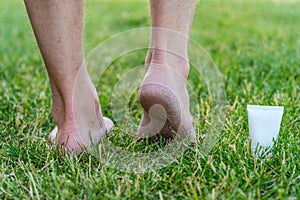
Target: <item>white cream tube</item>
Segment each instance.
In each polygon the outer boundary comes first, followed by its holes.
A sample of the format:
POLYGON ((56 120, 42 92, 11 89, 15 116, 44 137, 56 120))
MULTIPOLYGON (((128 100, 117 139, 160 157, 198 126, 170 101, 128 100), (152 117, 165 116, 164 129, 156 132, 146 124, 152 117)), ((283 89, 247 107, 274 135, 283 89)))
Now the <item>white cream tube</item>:
POLYGON ((276 106, 262 106, 248 105, 247 108, 248 116, 248 120, 250 133, 251 143, 251 147, 252 153, 254 153, 256 147, 260 146, 264 148, 269 147, 271 148, 273 145, 273 139, 276 140, 279 134, 281 121, 283 115, 284 107, 276 106))

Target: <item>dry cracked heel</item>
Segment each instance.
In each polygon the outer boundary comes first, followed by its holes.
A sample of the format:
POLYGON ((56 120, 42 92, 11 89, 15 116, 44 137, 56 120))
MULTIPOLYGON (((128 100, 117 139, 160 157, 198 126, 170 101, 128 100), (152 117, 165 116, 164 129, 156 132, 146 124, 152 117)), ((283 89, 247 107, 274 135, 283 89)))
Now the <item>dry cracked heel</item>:
POLYGON ((143 114, 138 133, 138 138, 152 137, 157 133, 167 139, 172 139, 177 135, 185 138, 186 136, 190 137, 190 142, 195 142, 195 132, 193 128, 193 124, 189 109, 189 98, 186 87, 186 78, 170 67, 159 64, 151 64, 147 70, 147 72, 139 90, 139 99, 140 103, 143 108, 143 114))
MULTIPOLYGON (((147 137, 152 138, 157 134, 167 139, 173 139, 177 134, 183 138, 194 135, 194 132, 192 126, 192 120, 190 116, 183 115, 183 109, 177 97, 173 91, 169 87, 156 83, 146 83, 141 86, 139 92, 139 100, 144 112, 138 133, 138 137, 139 139, 147 137), (185 129, 187 125, 189 130, 185 129), (181 119, 185 117, 189 119, 181 119)), ((194 142, 194 137, 191 137, 191 142, 194 142)))

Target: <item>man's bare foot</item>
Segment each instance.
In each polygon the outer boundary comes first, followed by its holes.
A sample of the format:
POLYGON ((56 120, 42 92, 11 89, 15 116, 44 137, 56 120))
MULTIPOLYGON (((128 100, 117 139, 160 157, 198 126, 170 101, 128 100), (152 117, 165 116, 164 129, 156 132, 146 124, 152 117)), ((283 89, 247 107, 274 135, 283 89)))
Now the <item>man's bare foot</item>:
POLYGON ((50 142, 54 143, 60 146, 68 152, 72 152, 77 154, 81 153, 85 149, 90 150, 92 145, 96 143, 115 127, 114 126, 113 122, 108 118, 102 116, 102 114, 97 93, 95 88, 90 79, 85 67, 81 67, 78 71, 77 75, 72 87, 72 95, 63 98, 53 85, 52 84, 53 102, 53 114, 54 120, 57 126, 50 134, 49 137, 50 142))
POLYGON ((62 128, 60 133, 62 133, 63 134, 59 134, 58 129, 58 127, 56 127, 50 132, 48 140, 53 144, 56 144, 63 147, 67 152, 73 152, 77 154, 80 154, 83 150, 84 149, 90 150, 92 144, 96 143, 114 128, 114 124, 113 123, 109 118, 103 117, 101 121, 103 121, 102 124, 103 124, 101 128, 95 133, 94 131, 94 135, 96 135, 96 138, 92 136, 88 138, 83 138, 83 136, 80 136, 74 125, 66 126, 62 128), (95 140, 91 141, 93 140, 90 138, 95 138, 95 140), (91 140, 89 141, 86 140, 91 140))
POLYGON ((143 114, 138 133, 138 138, 151 137, 157 133, 166 138, 174 138, 176 134, 180 135, 182 137, 190 136, 191 142, 195 142, 195 133, 189 108, 189 98, 186 87, 187 76, 189 71, 189 66, 188 62, 181 58, 175 56, 171 56, 171 61, 167 61, 165 52, 159 50, 156 52, 149 52, 146 61, 147 72, 139 90, 139 100, 143 108, 143 114))

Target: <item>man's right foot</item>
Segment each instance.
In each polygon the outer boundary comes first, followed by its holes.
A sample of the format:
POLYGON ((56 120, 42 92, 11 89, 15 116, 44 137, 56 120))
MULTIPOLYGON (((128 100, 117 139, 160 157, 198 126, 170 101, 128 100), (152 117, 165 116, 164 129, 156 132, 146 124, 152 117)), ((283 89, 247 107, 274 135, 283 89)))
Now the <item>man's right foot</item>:
MULTIPOLYGON (((189 97, 187 92, 186 85, 188 71, 183 73, 179 72, 175 69, 170 67, 166 64, 153 59, 152 60, 148 58, 147 60, 151 60, 151 63, 148 65, 146 74, 139 90, 139 100, 143 108, 143 114, 138 133, 139 138, 151 137, 158 133, 166 138, 174 138, 176 134, 180 135, 182 137, 190 136, 190 141, 194 143, 195 141, 195 132, 193 128, 193 123, 189 108, 189 97)), ((189 66, 185 65, 187 71, 189 70, 189 66)))

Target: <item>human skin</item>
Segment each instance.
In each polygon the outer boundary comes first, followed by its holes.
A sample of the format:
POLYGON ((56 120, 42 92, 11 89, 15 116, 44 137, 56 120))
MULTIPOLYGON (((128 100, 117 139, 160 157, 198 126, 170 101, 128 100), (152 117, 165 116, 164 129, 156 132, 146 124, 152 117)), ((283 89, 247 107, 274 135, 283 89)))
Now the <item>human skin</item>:
POLYGON ((139 99, 143 109, 143 114, 139 129, 138 136, 141 137, 149 136, 149 132, 158 132, 157 128, 161 129, 160 134, 166 138, 172 138, 176 135, 174 132, 183 137, 190 136, 190 141, 195 142, 195 132, 193 128, 192 119, 189 109, 189 99, 186 87, 186 82, 190 67, 188 57, 188 40, 191 26, 193 21, 196 4, 196 0, 150 0, 151 7, 152 29, 151 47, 146 58, 146 66, 147 72, 139 91, 139 99), (161 125, 159 121, 163 123, 161 125))
MULTIPOLYGON (((24 0, 30 21, 41 53, 47 70, 50 82, 52 94, 52 109, 53 117, 58 129, 51 133, 50 137, 51 141, 65 148, 70 151, 82 152, 82 146, 90 146, 86 132, 92 131, 94 142, 105 136, 105 134, 113 128, 113 123, 109 119, 102 116, 101 110, 97 93, 85 67, 83 52, 83 0, 24 0), (84 93, 80 99, 74 99, 74 87, 79 87, 84 88, 84 93), (80 86, 75 84, 80 80, 80 86)), ((172 81, 163 82, 166 86, 172 87, 177 95, 182 90, 186 90, 185 83, 189 70, 187 51, 188 37, 193 18, 196 0, 150 0, 151 8, 152 26, 177 31, 185 36, 179 40, 164 33, 153 29, 151 41, 151 48, 148 53, 146 60, 146 66, 148 70, 155 64, 159 64, 163 68, 167 69, 171 66, 176 72, 184 77, 182 86, 172 86, 172 81), (179 52, 181 57, 176 56, 169 54, 165 49, 171 49, 179 52), (175 42, 178 45, 172 46, 175 42)), ((155 92, 146 90, 142 83, 140 91, 140 100, 144 109, 144 113, 140 127, 145 126, 149 123, 149 110, 151 106, 157 103, 167 107, 166 111, 173 113, 178 117, 189 118, 184 125, 187 129, 191 129, 191 118, 188 113, 184 116, 170 105, 172 99, 179 102, 180 106, 189 111, 188 96, 184 95, 175 99, 171 97, 164 102, 154 99, 155 92)), ((178 123, 177 119, 167 116, 170 125, 178 123)), ((152 79, 150 72, 144 80, 144 86, 147 81, 152 79)), ((177 128, 167 126, 164 131, 169 132, 177 128)), ((163 73, 169 73, 157 71, 163 78, 163 73)), ((151 90, 156 90, 153 86, 151 90)))
POLYGON ((98 139, 104 136, 107 131, 112 128, 112 122, 106 118, 103 118, 97 93, 84 66, 83 49, 83 0, 25 0, 25 4, 43 59, 49 76, 52 93, 52 109, 53 117, 58 129, 58 134, 52 131, 51 141, 59 145, 64 147, 69 151, 75 151, 78 153, 82 151, 82 146, 90 146, 87 136, 84 131, 98 129, 92 133, 98 139), (80 86, 84 88, 81 100, 73 99, 73 95, 76 79, 78 80, 78 74, 81 81, 80 86), (85 124, 78 128, 77 124, 85 124))

